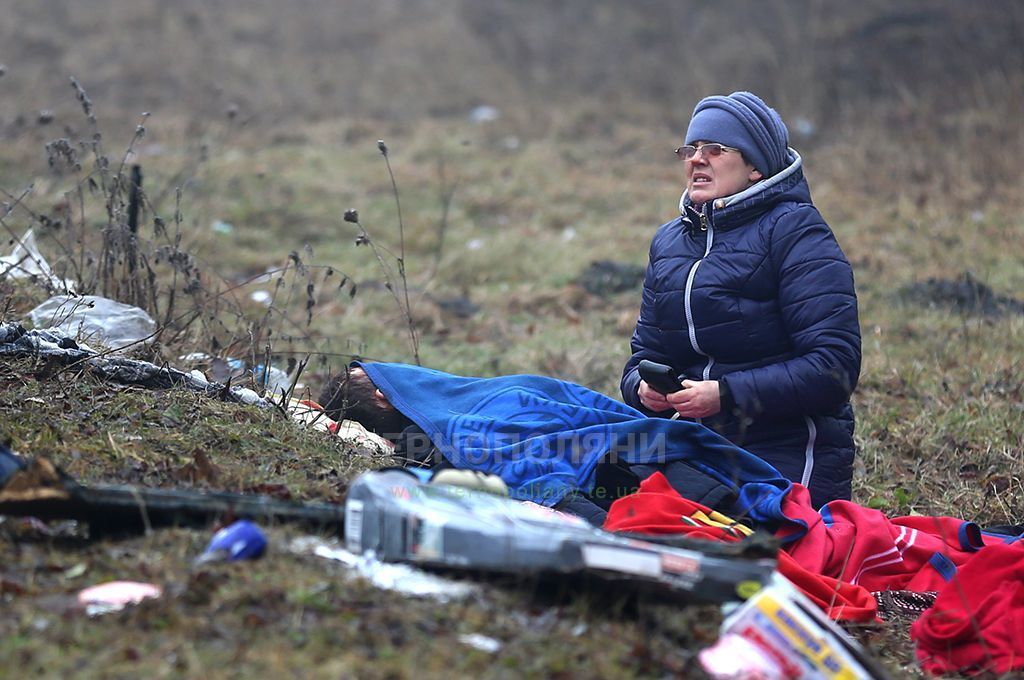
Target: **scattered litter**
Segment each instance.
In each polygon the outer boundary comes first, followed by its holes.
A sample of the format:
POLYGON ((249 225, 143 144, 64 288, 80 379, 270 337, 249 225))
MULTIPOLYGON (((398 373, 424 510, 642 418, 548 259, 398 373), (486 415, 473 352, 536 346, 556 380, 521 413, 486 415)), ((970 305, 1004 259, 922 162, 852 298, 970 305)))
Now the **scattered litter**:
POLYGON ((15 239, 15 245, 9 256, 0 256, 0 278, 5 277, 16 279, 31 279, 44 281, 52 289, 67 292, 73 291, 76 286, 75 281, 61 279, 53 273, 48 263, 40 253, 35 238, 33 229, 28 229, 20 239, 15 239))
POLYGON ((232 388, 241 403, 249 405, 265 404, 266 400, 253 390, 248 388, 242 388, 232 388))
POLYGON ((339 530, 345 520, 342 506, 328 503, 304 503, 280 500, 267 495, 182 489, 150 488, 128 485, 81 485, 46 458, 37 457, 15 472, 0 489, 0 515, 45 519, 73 519, 88 523, 89 535, 94 538, 110 534, 137 533, 165 526, 205 525, 220 517, 231 516, 267 521, 291 521, 317 528, 339 530))
POLYGON ((356 555, 330 541, 324 542, 313 537, 304 537, 292 541, 291 548, 293 552, 311 554, 343 563, 379 588, 398 592, 409 595, 428 597, 444 602, 465 598, 477 591, 476 585, 459 582, 429 573, 408 565, 380 562, 372 552, 356 555))
POLYGON ((248 520, 239 520, 221 529, 215 534, 202 554, 197 558, 196 563, 200 564, 213 561, 234 561, 248 559, 257 559, 263 555, 267 546, 267 540, 260 528, 248 520))
POLYGON ((245 374, 247 370, 246 362, 239 359, 231 358, 225 359, 217 357, 212 357, 204 366, 213 380, 221 383, 225 383, 234 378, 238 378, 245 374))
POLYGON ((766 651, 750 640, 738 634, 729 633, 721 636, 712 646, 700 651, 697 657, 705 671, 716 680, 782 680, 801 677, 799 670, 786 668, 766 651))
POLYGON ((705 669, 713 678, 788 678, 869 680, 889 677, 866 652, 860 644, 829 618, 788 580, 776 572, 770 583, 728 614, 722 624, 719 644, 701 653, 699 657, 705 669))
POLYGON ((481 123, 490 122, 496 120, 500 117, 500 113, 498 109, 492 106, 486 105, 481 105, 471 109, 469 116, 470 121, 476 123, 481 123))
POLYGON ((93 586, 82 590, 78 595, 78 600, 90 617, 118 611, 129 605, 137 604, 145 599, 152 598, 158 598, 162 596, 162 589, 152 584, 128 581, 114 581, 93 586))
POLYGON ((260 304, 269 305, 272 300, 272 295, 270 292, 263 290, 255 290, 250 295, 251 300, 260 304))
POLYGON ((994 318, 998 318, 1008 314, 1024 314, 1024 302, 1008 296, 999 295, 969 272, 964 272, 956 280, 932 278, 906 286, 900 291, 900 295, 907 301, 933 308, 945 308, 956 313, 994 318))
POLYGON ((162 389, 178 386, 228 400, 269 408, 272 404, 252 390, 235 386, 226 389, 224 384, 198 379, 191 374, 166 366, 157 366, 149 362, 134 360, 120 357, 100 356, 86 344, 77 342, 60 329, 38 329, 27 331, 18 323, 0 323, 0 356, 43 357, 65 365, 80 363, 88 367, 96 377, 124 384, 138 385, 149 388, 162 389))
POLYGON ((286 394, 291 386, 291 380, 288 374, 282 369, 272 366, 268 368, 262 362, 254 367, 252 372, 255 383, 269 395, 281 395, 286 394))
POLYGON ((86 573, 88 566, 86 563, 82 562, 71 567, 63 572, 63 577, 66 579, 74 579, 80 577, 86 573))
POLYGON ((643 281, 645 273, 645 267, 631 263, 617 262, 609 260, 598 260, 590 263, 585 271, 577 277, 576 282, 591 294, 603 297, 623 292, 639 290, 643 281))
POLYGON ((197 363, 209 361, 213 358, 209 354, 202 352, 193 352, 188 354, 179 356, 177 360, 187 363, 197 363))
POLYGON ((355 479, 347 494, 345 518, 345 546, 348 552, 383 560, 457 570, 523 575, 586 574, 615 581, 651 586, 684 599, 724 602, 740 600, 772 579, 775 558, 728 550, 744 551, 743 542, 732 545, 692 540, 685 549, 621 536, 594 528, 583 519, 532 503, 481 491, 442 484, 423 484, 416 475, 401 468, 366 472, 355 479))
POLYGON ((562 242, 569 242, 575 239, 577 232, 575 228, 571 226, 568 226, 562 229, 561 238, 562 242))
POLYGON ((216 233, 224 235, 231 234, 234 230, 234 226, 230 223, 220 220, 214 220, 211 224, 211 230, 216 233))
POLYGON ((484 241, 478 238, 474 238, 467 241, 466 246, 468 250, 479 250, 484 246, 484 241))
POLYGON ((78 296, 60 295, 51 298, 28 313, 34 326, 63 332, 74 338, 85 338, 116 350, 151 339, 157 328, 156 322, 142 309, 102 297, 89 295, 78 296))
POLYGON ((15 473, 25 468, 25 461, 11 450, 7 444, 0 442, 0 488, 3 488, 9 478, 15 473))
POLYGON ((503 645, 501 642, 491 637, 476 633, 470 634, 460 634, 458 637, 459 642, 475 649, 489 653, 495 653, 499 651, 503 645))
POLYGON ((805 117, 797 117, 793 123, 793 130, 797 135, 806 139, 809 139, 813 137, 817 131, 817 126, 809 119, 805 117))

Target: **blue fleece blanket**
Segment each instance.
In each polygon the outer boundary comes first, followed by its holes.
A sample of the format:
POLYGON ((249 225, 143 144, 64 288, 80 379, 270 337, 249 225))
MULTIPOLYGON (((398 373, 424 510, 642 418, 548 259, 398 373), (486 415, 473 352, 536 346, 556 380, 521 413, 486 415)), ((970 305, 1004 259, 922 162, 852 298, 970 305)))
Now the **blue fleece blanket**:
POLYGON ((383 363, 358 363, 390 402, 426 432, 438 449, 454 466, 496 474, 506 482, 513 497, 552 506, 573 490, 592 491, 595 466, 606 456, 633 464, 685 460, 729 486, 739 497, 740 508, 755 521, 773 522, 785 519, 780 510, 781 501, 791 483, 770 465, 698 423, 648 417, 629 406, 574 383, 533 375, 518 375, 490 378, 461 377, 418 366, 383 363))

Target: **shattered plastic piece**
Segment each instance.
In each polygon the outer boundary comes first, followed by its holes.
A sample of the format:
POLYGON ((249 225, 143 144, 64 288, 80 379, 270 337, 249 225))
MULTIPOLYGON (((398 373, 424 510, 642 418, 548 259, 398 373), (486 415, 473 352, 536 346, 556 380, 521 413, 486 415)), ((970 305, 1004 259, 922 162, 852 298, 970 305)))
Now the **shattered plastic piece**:
POLYGON ((156 322, 142 309, 103 297, 87 295, 80 296, 60 295, 51 298, 29 312, 33 325, 39 328, 48 328, 62 331, 74 338, 82 337, 116 350, 142 342, 149 342, 156 331, 156 322))
POLYGON ((265 400, 261 397, 255 391, 248 388, 232 388, 232 390, 238 398, 240 402, 249 405, 265 403, 265 400))
POLYGON ((267 546, 267 539, 261 530, 252 522, 245 520, 240 520, 219 530, 213 537, 203 553, 197 558, 196 563, 204 563, 212 561, 234 561, 246 559, 257 559, 263 555, 267 546))
POLYGON ((192 352, 178 357, 178 360, 188 363, 197 363, 207 361, 213 358, 208 354, 204 352, 192 352))
MULTIPOLYGON (((889 677, 881 666, 870 657, 862 646, 831 620, 787 579, 776 572, 769 585, 762 589, 728 615, 721 626, 721 636, 737 635, 746 639, 772 660, 780 672, 774 677, 814 680, 879 680, 889 677)), ((733 678, 763 677, 756 674, 742 675, 716 675, 712 677, 733 678)), ((711 652, 712 661, 721 658, 711 652)))
POLYGON ((732 633, 721 636, 714 645, 701 651, 698 655, 700 663, 709 676, 717 680, 784 680, 793 676, 784 674, 782 666, 765 651, 753 642, 742 636, 732 633))
POLYGON ((719 602, 739 601, 771 580, 776 562, 771 556, 745 554, 743 542, 729 545, 694 540, 684 548, 624 537, 594 528, 586 520, 538 505, 476 490, 441 484, 422 484, 415 475, 399 468, 362 473, 351 485, 346 499, 345 534, 347 550, 356 553, 371 553, 383 560, 481 572, 526 574, 587 574, 620 582, 624 580, 689 599, 719 602))
MULTIPOLYGON (((378 588, 394 591, 414 596, 430 597, 442 602, 465 598, 478 590, 475 586, 434 575, 408 565, 380 562, 371 551, 361 555, 356 555, 342 548, 323 543, 319 543, 312 546, 313 555, 341 562, 356 571, 378 588)), ((308 551, 308 544, 297 542, 292 547, 302 552, 308 551)))
POLYGON ((253 377, 256 383, 269 395, 286 394, 291 385, 291 381, 287 373, 281 369, 273 366, 267 367, 262 363, 256 365, 253 369, 253 377))
POLYGON ((157 586, 145 583, 128 581, 114 581, 85 588, 78 595, 78 602, 85 607, 86 613, 90 616, 96 616, 121 610, 126 606, 136 604, 147 598, 158 598, 162 596, 162 589, 157 586))
POLYGON ((211 224, 211 229, 216 233, 225 235, 233 233, 234 227, 231 223, 220 220, 214 220, 211 224))
POLYGON ((76 286, 74 280, 63 280, 54 275, 48 263, 39 252, 33 230, 29 228, 21 238, 16 240, 16 244, 10 255, 0 257, 0 278, 5 277, 17 279, 28 279, 33 278, 42 280, 53 289, 68 292, 73 292, 76 286))
POLYGON ((501 642, 491 637, 476 633, 462 634, 458 636, 458 641, 470 647, 489 653, 497 653, 503 646, 501 642))

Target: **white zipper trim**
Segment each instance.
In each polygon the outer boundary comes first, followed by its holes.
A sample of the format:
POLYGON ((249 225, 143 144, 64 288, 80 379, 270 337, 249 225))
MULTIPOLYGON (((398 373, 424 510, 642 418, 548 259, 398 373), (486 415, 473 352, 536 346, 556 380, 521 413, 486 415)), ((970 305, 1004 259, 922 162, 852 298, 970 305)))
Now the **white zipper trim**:
MULTIPOLYGON (((707 223, 706 247, 703 256, 692 266, 687 278, 684 297, 684 310, 688 328, 688 333, 692 348, 698 353, 709 359, 702 372, 703 379, 708 380, 715 359, 702 350, 697 341, 693 318, 691 303, 691 296, 692 286, 697 269, 710 252, 714 239, 714 230, 711 224, 707 223)), ((701 423, 703 419, 696 418, 694 422, 701 423)))
POLYGON ((694 263, 688 275, 685 289, 684 302, 684 312, 688 326, 688 333, 692 348, 701 355, 707 356, 699 346, 696 338, 692 315, 691 302, 691 290, 696 271, 703 260, 701 259, 694 263))
MULTIPOLYGON (((710 358, 708 354, 701 349, 697 341, 693 320, 691 301, 691 295, 692 287, 696 272, 700 265, 707 256, 713 243, 714 235, 713 227, 709 224, 707 228, 706 246, 704 254, 701 258, 695 262, 688 274, 685 288, 684 301, 684 312, 688 327, 688 333, 692 348, 700 354, 710 358)), ((704 372, 706 380, 707 367, 704 372)))
POLYGON ((814 465, 814 448, 816 441, 816 426, 813 420, 809 415, 804 417, 808 430, 808 441, 805 450, 805 461, 800 483, 804 486, 809 488, 809 485, 814 465))

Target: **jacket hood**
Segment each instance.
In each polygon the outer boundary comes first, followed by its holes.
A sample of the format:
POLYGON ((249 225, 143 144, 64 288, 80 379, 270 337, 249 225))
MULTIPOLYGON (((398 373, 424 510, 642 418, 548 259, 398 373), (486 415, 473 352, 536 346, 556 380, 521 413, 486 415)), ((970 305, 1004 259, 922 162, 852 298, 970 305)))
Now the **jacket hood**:
MULTIPOLYGON (((761 180, 740 192, 729 196, 714 199, 703 206, 702 210, 710 219, 713 215, 714 226, 719 229, 725 229, 748 221, 774 204, 784 200, 803 202, 810 202, 810 192, 802 171, 802 157, 791 146, 788 150, 788 164, 781 172, 761 180)), ((698 212, 684 189, 679 204, 680 213, 685 218, 698 212)))

